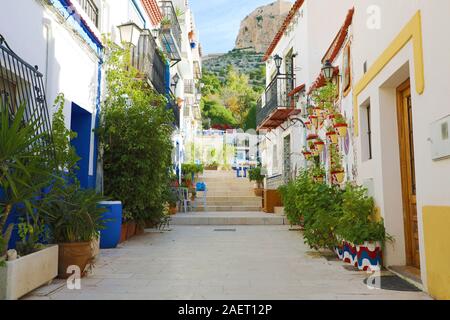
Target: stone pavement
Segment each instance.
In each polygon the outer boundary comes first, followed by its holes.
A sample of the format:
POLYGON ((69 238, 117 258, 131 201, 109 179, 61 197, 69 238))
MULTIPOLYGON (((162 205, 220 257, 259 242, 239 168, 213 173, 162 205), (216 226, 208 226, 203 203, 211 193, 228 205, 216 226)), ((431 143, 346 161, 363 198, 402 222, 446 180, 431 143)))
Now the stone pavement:
POLYGON ((38 289, 25 299, 209 299, 323 299, 329 300, 340 299, 430 299, 427 295, 421 292, 403 292, 380 290, 371 290, 362 282, 368 274, 346 270, 343 263, 339 261, 329 261, 305 247, 300 231, 290 231, 288 226, 172 226, 172 230, 161 233, 152 230, 121 245, 115 250, 103 250, 92 275, 82 280, 82 290, 68 290, 63 281, 57 281, 51 285, 38 289), (237 229, 232 231, 225 229, 237 229))
POLYGON ((193 226, 197 225, 211 225, 215 226, 232 225, 288 225, 289 223, 285 216, 272 214, 268 214, 261 212, 190 212, 188 213, 179 213, 173 216, 172 217, 171 225, 189 225, 193 226))

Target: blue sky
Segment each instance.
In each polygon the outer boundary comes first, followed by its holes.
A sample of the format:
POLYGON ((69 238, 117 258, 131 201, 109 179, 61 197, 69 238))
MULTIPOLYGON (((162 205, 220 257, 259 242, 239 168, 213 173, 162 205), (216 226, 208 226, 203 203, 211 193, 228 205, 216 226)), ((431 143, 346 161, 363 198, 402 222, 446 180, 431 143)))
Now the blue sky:
POLYGON ((199 30, 200 40, 204 55, 212 53, 224 53, 234 48, 235 41, 239 30, 240 22, 257 7, 274 2, 276 0, 190 0, 189 3, 194 13, 197 27, 199 30))

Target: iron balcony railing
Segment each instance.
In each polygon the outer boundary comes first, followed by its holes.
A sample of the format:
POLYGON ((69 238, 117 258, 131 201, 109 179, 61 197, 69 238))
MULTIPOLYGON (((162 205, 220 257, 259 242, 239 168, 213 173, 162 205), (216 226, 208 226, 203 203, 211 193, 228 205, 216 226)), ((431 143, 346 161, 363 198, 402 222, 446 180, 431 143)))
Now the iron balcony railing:
POLYGON ((10 49, 4 38, 0 34, 0 108, 8 108, 11 115, 14 116, 21 105, 25 104, 24 122, 36 122, 36 131, 35 136, 42 136, 37 142, 45 146, 50 153, 50 157, 54 157, 54 150, 52 144, 51 124, 47 104, 44 87, 43 75, 38 71, 37 67, 32 66, 22 59, 10 49))
POLYGON ((170 93, 167 95, 168 103, 167 108, 171 110, 173 113, 174 117, 174 121, 173 125, 177 128, 180 128, 180 109, 174 95, 170 89, 170 93))
POLYGON ((151 35, 150 31, 144 31, 139 40, 138 46, 132 49, 132 65, 140 71, 150 81, 157 92, 161 94, 165 94, 165 70, 166 66, 164 61, 158 51, 158 47, 153 36, 151 35))
POLYGON ((265 101, 259 100, 257 107, 257 126, 261 125, 270 115, 272 112, 278 108, 294 108, 293 101, 289 94, 294 87, 295 78, 290 75, 279 75, 273 79, 266 89, 264 95, 265 101))
POLYGON ((77 0, 80 5, 97 28, 99 25, 99 10, 93 0, 77 0))
POLYGON ((163 18, 161 22, 161 32, 160 30, 161 41, 164 47, 164 51, 168 54, 171 60, 177 61, 181 61, 182 36, 182 32, 172 1, 160 1, 160 7, 163 18))

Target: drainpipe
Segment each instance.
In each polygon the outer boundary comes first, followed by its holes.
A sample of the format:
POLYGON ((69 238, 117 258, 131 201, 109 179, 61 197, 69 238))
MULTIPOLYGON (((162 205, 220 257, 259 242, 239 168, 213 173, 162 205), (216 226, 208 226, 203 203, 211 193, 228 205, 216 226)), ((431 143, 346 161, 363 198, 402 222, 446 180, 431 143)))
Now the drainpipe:
MULTIPOLYGON (((99 139, 98 134, 94 131, 94 154, 93 173, 95 180, 95 188, 99 193, 103 194, 104 190, 103 185, 103 164, 99 158, 99 139)), ((99 129, 101 118, 101 93, 102 77, 102 73, 103 59, 100 57, 99 59, 97 73, 97 83, 98 89, 97 87, 96 107, 95 126, 95 130, 99 129)))
POLYGON ((139 6, 136 0, 132 0, 132 2, 135 8, 138 13, 138 14, 142 20, 144 24, 144 29, 148 28, 147 27, 147 23, 143 13, 142 12, 142 11, 139 6))

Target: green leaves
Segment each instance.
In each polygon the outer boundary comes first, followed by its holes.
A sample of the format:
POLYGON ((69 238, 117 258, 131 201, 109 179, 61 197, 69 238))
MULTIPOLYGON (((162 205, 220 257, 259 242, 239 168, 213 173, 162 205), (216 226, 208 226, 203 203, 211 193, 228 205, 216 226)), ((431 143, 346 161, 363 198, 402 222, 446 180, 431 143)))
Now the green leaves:
POLYGON ((163 214, 163 209, 166 199, 172 156, 172 130, 173 114, 166 109, 167 101, 164 96, 155 93, 145 81, 139 79, 137 70, 132 67, 129 60, 129 51, 121 49, 108 40, 106 67, 107 90, 106 99, 103 104, 102 124, 99 132, 101 146, 104 151, 103 159, 104 169, 104 183, 105 193, 112 198, 122 200, 125 220, 133 220, 139 222, 143 222, 147 220, 158 220, 163 214))
POLYGON ((259 183, 262 183, 264 180, 265 176, 261 174, 261 167, 254 167, 256 168, 251 168, 249 171, 249 180, 252 181, 259 183))

